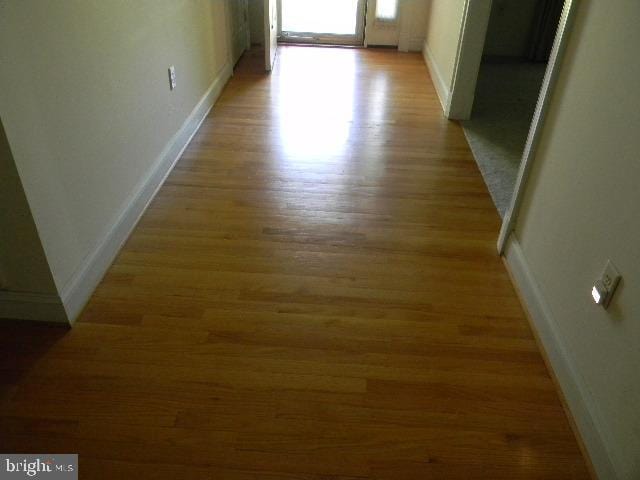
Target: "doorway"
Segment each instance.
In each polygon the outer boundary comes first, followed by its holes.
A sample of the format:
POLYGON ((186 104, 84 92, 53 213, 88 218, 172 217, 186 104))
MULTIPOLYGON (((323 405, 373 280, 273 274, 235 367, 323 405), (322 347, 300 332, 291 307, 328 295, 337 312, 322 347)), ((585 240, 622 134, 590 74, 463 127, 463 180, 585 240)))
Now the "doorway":
MULTIPOLYGON (((491 170, 484 167, 474 148, 475 139, 468 139, 474 155, 503 221, 498 239, 498 252, 502 253, 508 237, 513 229, 524 194, 524 190, 538 145, 548 107, 550 97, 558 76, 578 2, 574 0, 530 0, 533 14, 529 18, 531 23, 525 23, 526 36, 522 37, 522 27, 513 28, 522 18, 523 5, 530 1, 497 0, 493 2, 478 2, 466 0, 462 20, 450 93, 443 107, 447 118, 461 121, 468 131, 473 115, 473 109, 482 102, 483 90, 495 95, 508 97, 511 89, 511 99, 504 102, 513 102, 513 80, 503 77, 501 83, 491 79, 491 73, 479 72, 483 63, 496 70, 504 69, 500 63, 510 63, 488 54, 484 49, 488 39, 491 46, 490 20, 492 16, 503 15, 510 1, 517 12, 517 19, 501 24, 508 26, 509 30, 496 29, 495 33, 502 36, 506 32, 525 38, 527 56, 522 57, 531 64, 540 63, 540 68, 530 65, 524 69, 524 88, 516 91, 517 96, 524 91, 520 104, 504 107, 507 117, 513 115, 515 110, 525 119, 503 123, 503 127, 519 126, 518 141, 509 140, 506 149, 515 152, 514 164, 505 176, 505 170, 498 167, 491 170), (497 199, 497 189, 491 187, 497 183, 501 183, 502 197, 497 199), (475 103, 474 96, 479 97, 475 103)), ((486 142, 487 150, 497 147, 504 149, 505 138, 486 142)), ((499 136, 505 136, 504 128, 492 127, 499 136)), ((502 46, 513 47, 513 40, 508 40, 502 46)))
POLYGON ((365 0, 279 0, 280 4, 279 8, 281 19, 280 42, 350 45, 362 45, 364 41, 365 0))
POLYGON ((500 216, 504 217, 509 207, 525 145, 551 52, 563 5, 563 0, 493 0, 477 81, 473 106, 470 118, 462 122, 465 134, 500 216))

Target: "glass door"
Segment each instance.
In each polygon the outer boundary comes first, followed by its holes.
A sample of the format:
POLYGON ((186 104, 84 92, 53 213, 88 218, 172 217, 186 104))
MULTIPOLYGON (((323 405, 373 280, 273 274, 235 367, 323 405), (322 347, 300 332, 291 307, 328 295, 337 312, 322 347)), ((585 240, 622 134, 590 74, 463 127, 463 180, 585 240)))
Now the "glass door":
POLYGON ((399 29, 400 9, 399 0, 367 0, 366 37, 366 46, 398 46, 399 42, 399 29))
POLYGON ((316 43, 358 45, 363 45, 364 34, 365 0, 280 0, 281 30, 280 41, 301 43, 316 43))

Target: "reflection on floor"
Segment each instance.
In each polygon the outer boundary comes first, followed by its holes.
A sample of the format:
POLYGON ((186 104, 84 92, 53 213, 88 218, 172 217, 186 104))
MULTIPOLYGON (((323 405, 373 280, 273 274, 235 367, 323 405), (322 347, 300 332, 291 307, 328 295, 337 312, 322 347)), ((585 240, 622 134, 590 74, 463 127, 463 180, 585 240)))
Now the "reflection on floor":
POLYGON ((483 63, 480 70, 475 100, 471 119, 462 123, 465 134, 495 204, 501 216, 505 214, 510 202, 520 162, 545 70, 547 64, 516 62, 512 63, 483 63))

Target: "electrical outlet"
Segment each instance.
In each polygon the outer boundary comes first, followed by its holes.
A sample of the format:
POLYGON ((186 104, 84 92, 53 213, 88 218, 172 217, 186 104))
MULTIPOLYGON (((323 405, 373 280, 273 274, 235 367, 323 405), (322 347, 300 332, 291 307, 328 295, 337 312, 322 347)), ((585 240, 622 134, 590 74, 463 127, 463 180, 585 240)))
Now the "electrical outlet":
POLYGON ((606 309, 610 302, 621 278, 620 274, 610 260, 607 260, 604 270, 600 278, 597 280, 592 288, 592 297, 595 303, 601 305, 606 309))
POLYGON ((176 87, 176 74, 175 67, 171 65, 168 69, 169 81, 170 86, 170 90, 174 90, 176 87))

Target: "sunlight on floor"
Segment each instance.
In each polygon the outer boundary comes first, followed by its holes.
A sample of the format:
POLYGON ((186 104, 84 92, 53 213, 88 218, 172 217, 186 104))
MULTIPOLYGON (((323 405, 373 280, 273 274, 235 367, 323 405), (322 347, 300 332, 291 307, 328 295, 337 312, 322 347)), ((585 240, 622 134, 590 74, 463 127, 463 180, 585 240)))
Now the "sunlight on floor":
POLYGON ((342 51, 340 55, 318 49, 294 50, 281 51, 280 63, 295 63, 296 69, 290 70, 288 74, 278 76, 280 95, 280 113, 279 120, 281 140, 286 158, 299 162, 318 161, 340 157, 346 149, 353 119, 356 75, 356 55, 350 51, 342 51), (336 71, 328 75, 332 68, 336 71))
POLYGON ((356 33, 356 25, 358 0, 282 0, 281 8, 282 18, 282 30, 289 32, 322 33, 329 34, 352 35, 356 33))

